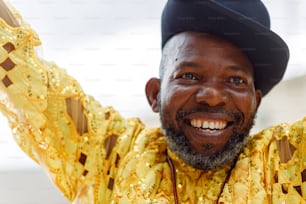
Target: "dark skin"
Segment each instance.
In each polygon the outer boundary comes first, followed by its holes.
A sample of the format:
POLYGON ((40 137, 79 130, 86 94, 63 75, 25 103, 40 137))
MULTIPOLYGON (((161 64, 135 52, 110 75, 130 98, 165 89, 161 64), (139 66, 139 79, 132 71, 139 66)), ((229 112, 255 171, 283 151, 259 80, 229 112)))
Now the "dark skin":
POLYGON ((154 112, 159 112, 162 119, 164 128, 170 128, 183 133, 187 139, 190 148, 197 154, 209 156, 221 151, 232 136, 233 131, 240 132, 249 129, 261 100, 262 95, 260 90, 256 90, 254 85, 253 70, 252 64, 246 56, 233 44, 225 40, 212 35, 190 32, 186 32, 175 35, 170 40, 165 51, 168 59, 166 64, 164 76, 161 80, 157 78, 152 78, 147 82, 146 89, 146 93, 148 101, 154 112))

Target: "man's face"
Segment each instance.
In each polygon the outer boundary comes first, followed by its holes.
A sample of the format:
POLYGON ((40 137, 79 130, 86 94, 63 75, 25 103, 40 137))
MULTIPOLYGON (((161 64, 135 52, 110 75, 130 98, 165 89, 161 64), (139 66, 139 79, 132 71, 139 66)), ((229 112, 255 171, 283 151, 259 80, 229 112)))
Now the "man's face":
POLYGON ((247 57, 236 47, 232 44, 222 39, 209 35, 190 32, 185 32, 177 35, 172 38, 167 46, 165 56, 167 57, 165 65, 165 72, 160 85, 160 91, 157 96, 157 102, 163 129, 164 129, 168 142, 169 148, 185 162, 190 165, 202 169, 215 169, 235 159, 245 144, 249 131, 253 124, 255 113, 260 102, 261 96, 260 91, 254 89, 253 73, 253 69, 251 64, 247 57))

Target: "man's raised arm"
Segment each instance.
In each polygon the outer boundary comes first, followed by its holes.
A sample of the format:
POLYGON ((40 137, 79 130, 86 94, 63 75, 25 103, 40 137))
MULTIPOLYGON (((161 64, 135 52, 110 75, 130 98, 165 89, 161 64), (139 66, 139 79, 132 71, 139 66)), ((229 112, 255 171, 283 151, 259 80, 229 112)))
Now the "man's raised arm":
MULTIPOLYGON (((129 145, 120 149, 114 153, 117 137, 123 134, 128 135, 139 131, 143 127, 133 120, 126 120, 110 107, 103 107, 92 98, 84 93, 76 80, 66 74, 64 70, 60 69, 54 64, 39 58, 35 52, 35 47, 41 44, 35 32, 22 20, 17 12, 0 0, 0 106, 0 110, 8 119, 18 145, 32 158, 44 168, 56 185, 70 201, 85 199, 84 203, 88 200, 103 201, 111 192, 108 187, 109 183, 116 175, 114 164, 118 153, 122 158, 128 150, 129 145), (99 194, 93 194, 99 190, 99 194)), ((133 140, 128 139, 127 143, 133 140)))

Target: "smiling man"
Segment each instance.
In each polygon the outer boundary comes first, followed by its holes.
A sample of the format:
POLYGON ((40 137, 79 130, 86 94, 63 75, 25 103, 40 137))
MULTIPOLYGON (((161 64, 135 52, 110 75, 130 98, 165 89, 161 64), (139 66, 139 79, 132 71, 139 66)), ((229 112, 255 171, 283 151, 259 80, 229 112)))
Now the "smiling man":
POLYGON ((184 32, 176 35, 170 40, 164 49, 164 53, 167 53, 167 62, 162 65, 161 83, 159 79, 151 79, 148 83, 147 88, 149 97, 149 101, 154 111, 160 111, 160 115, 163 128, 168 141, 169 148, 185 162, 193 167, 203 169, 215 169, 233 161, 238 155, 247 140, 251 128, 253 124, 254 116, 261 99, 261 90, 255 90, 254 81, 254 73, 252 64, 246 56, 233 44, 225 40, 209 34, 198 33, 194 32, 184 32), (156 94, 150 97, 150 93, 156 94))
POLYGON ((1 38, 0 77, 0 110, 8 118, 19 146, 32 158, 44 168, 54 183, 68 200, 74 203, 212 203, 306 203, 306 120, 304 119, 293 124, 284 124, 269 128, 253 136, 249 136, 249 132, 254 122, 254 118, 262 98, 281 80, 286 68, 289 56, 287 45, 279 36, 271 31, 268 12, 260 0, 169 0, 164 9, 162 17, 162 56, 160 68, 160 77, 148 80, 145 90, 148 101, 153 111, 160 114, 162 128, 149 129, 138 119, 125 119, 111 107, 103 107, 92 98, 84 93, 76 81, 55 65, 36 56, 33 48, 41 43, 33 30, 21 19, 16 11, 10 9, 0 0, 0 26, 1 38))

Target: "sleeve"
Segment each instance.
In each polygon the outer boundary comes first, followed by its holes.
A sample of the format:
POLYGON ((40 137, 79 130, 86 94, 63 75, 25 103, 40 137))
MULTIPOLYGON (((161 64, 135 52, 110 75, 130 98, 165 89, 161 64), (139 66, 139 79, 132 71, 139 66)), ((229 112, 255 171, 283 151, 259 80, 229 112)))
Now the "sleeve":
POLYGON ((266 180, 269 186, 271 186, 272 199, 273 203, 306 203, 306 116, 305 118, 292 124, 283 124, 275 127, 273 133, 274 142, 271 143, 269 147, 267 168, 269 169, 266 180))
POLYGON ((239 157, 232 171, 228 181, 225 185, 224 190, 218 202, 231 203, 267 203, 280 204, 284 203, 297 204, 306 204, 306 118, 291 124, 285 123, 268 128, 251 137, 245 148, 239 157))
POLYGON ((57 67, 56 64, 45 61, 37 56, 34 47, 40 45, 38 37, 29 26, 19 19, 21 27, 11 27, 0 18, 0 110, 7 118, 13 132, 14 138, 23 151, 43 167, 57 187, 61 190, 64 196, 71 201, 83 196, 96 201, 103 201, 110 193, 120 159, 126 154, 134 140, 134 136, 138 134, 144 126, 136 119, 124 119, 112 107, 103 107, 92 98, 84 93, 76 80, 67 75, 65 71, 57 67))

